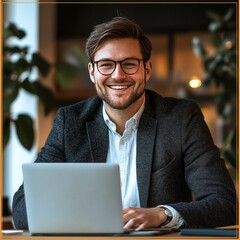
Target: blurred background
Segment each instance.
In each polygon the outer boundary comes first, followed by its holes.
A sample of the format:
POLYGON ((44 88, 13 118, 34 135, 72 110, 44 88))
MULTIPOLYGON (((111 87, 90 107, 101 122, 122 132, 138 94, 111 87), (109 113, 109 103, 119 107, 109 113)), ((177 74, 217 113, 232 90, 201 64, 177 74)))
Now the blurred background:
POLYGON ((209 3, 169 3, 140 3, 106 3, 97 2, 79 3, 72 1, 68 3, 60 1, 54 2, 33 2, 17 3, 17 1, 4 1, 3 6, 3 105, 3 175, 3 213, 4 227, 9 227, 11 223, 11 204, 14 193, 22 183, 22 175, 21 164, 28 162, 33 162, 38 152, 43 146, 51 128, 56 111, 59 107, 77 102, 95 94, 94 86, 89 78, 87 70, 87 60, 84 51, 85 42, 94 25, 111 19, 116 16, 126 16, 140 24, 151 41, 153 46, 152 58, 154 73, 147 87, 156 91, 163 96, 194 99, 200 106, 213 137, 215 143, 220 149, 230 173, 236 183, 236 161, 237 157, 236 148, 236 103, 237 89, 236 50, 237 42, 236 37, 237 5, 236 1, 209 3))

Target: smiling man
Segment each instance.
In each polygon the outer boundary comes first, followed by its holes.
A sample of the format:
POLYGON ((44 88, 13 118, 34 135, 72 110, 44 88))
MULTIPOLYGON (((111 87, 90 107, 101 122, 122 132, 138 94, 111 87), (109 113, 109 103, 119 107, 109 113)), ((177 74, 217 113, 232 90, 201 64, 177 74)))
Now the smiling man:
MULTIPOLYGON (((213 141, 200 109, 195 102, 188 100, 163 97, 152 91, 146 89, 146 83, 150 78, 152 73, 151 54, 152 47, 150 42, 137 24, 127 18, 117 17, 110 21, 96 26, 89 37, 86 46, 86 52, 89 59, 88 67, 91 80, 95 85, 98 96, 93 97, 70 106, 60 108, 57 112, 53 127, 44 147, 38 155, 36 162, 97 162, 118 163, 120 167, 121 188, 123 208, 123 220, 126 228, 142 229, 161 226, 172 227, 202 227, 209 228, 236 224, 236 192, 232 181, 226 169, 224 162, 220 157, 218 148, 214 145, 213 141)), ((21 186, 14 196, 13 207, 13 216, 15 227, 24 229, 28 228, 24 198, 23 186, 21 186)))

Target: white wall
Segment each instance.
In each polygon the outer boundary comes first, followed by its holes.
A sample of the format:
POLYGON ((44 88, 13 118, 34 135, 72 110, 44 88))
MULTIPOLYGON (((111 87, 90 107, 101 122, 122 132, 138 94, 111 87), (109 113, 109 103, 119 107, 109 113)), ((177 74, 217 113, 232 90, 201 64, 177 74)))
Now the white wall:
MULTIPOLYGON (((27 162, 31 162, 35 160, 37 152, 37 148, 35 147, 30 151, 25 150, 21 145, 16 135, 15 129, 11 128, 12 134, 8 145, 4 152, 3 167, 3 196, 9 196, 9 207, 11 208, 12 199, 15 192, 22 183, 22 174, 21 165, 27 162)), ((5 4, 3 13, 4 17, 4 23, 13 22, 19 27, 25 30, 27 34, 25 38, 17 42, 20 45, 29 46, 31 52, 38 50, 38 31, 39 21, 38 23, 39 15, 39 6, 35 0, 36 3, 17 3, 17 1, 10 1, 15 3, 13 4, 5 4)), ((38 107, 38 103, 36 97, 33 96, 22 91, 14 103, 12 110, 12 112, 16 113, 25 113, 30 114, 32 118, 37 119, 38 107)), ((34 74, 33 78, 37 76, 34 74)))

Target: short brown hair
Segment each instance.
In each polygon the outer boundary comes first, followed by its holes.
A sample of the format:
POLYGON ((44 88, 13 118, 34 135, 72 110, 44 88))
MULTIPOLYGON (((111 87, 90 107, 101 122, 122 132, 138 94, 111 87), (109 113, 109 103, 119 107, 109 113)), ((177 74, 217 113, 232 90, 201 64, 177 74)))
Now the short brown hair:
POLYGON ((87 56, 92 63, 94 60, 94 56, 101 44, 110 39, 130 38, 137 39, 140 45, 142 56, 145 62, 149 60, 151 56, 152 45, 149 39, 144 35, 142 30, 140 26, 127 18, 123 17, 114 17, 111 21, 100 24, 95 26, 88 39, 87 38, 86 48, 85 48, 87 56))

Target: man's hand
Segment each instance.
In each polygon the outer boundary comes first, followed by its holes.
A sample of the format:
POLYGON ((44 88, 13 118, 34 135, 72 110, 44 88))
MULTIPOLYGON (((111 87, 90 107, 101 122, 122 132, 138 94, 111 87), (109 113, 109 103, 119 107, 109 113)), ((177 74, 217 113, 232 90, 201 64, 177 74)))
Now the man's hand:
POLYGON ((123 214, 124 228, 133 228, 137 230, 140 230, 148 228, 159 227, 166 219, 167 218, 163 212, 164 210, 161 208, 142 208, 128 207, 123 209, 123 214))

